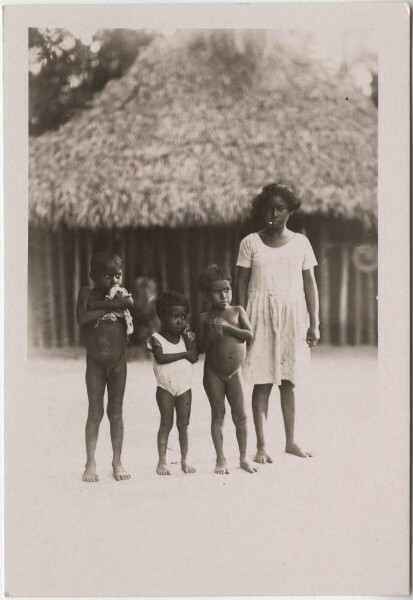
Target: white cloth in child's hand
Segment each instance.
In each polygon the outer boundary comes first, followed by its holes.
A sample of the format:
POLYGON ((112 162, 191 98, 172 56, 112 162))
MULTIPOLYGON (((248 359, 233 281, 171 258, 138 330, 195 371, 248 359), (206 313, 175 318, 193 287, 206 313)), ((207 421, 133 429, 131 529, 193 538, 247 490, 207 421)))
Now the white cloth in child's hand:
MULTIPOLYGON (((119 318, 124 318, 126 326, 126 333, 128 336, 132 334, 134 330, 132 317, 128 309, 119 310, 111 311, 107 313, 100 318, 96 324, 96 327, 101 320, 109 320, 113 321, 119 318)), ((105 299, 111 300, 118 296, 122 298, 131 297, 131 294, 124 288, 118 285, 114 285, 108 292, 105 299)))

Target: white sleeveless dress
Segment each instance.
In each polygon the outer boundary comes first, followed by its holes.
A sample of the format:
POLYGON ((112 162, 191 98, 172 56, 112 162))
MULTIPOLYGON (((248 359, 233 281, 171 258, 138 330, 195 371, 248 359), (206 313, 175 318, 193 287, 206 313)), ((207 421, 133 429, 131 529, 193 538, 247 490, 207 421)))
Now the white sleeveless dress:
POLYGON ((317 263, 312 247, 306 236, 297 233, 282 247, 272 248, 264 244, 257 232, 244 237, 240 245, 237 266, 251 269, 248 291, 248 301, 246 311, 253 329, 254 337, 247 350, 247 356, 243 366, 243 372, 247 381, 256 384, 272 383, 280 385, 282 380, 288 380, 296 384, 307 368, 310 355, 306 339, 309 321, 304 292, 302 271, 314 267, 317 263))
MULTIPOLYGON (((167 391, 173 396, 178 396, 191 389, 192 379, 192 364, 186 359, 177 360, 171 363, 163 364, 158 364, 152 352, 152 346, 150 338, 147 343, 147 347, 152 354, 153 368, 156 378, 158 386, 167 391)), ((164 354, 173 354, 187 351, 183 335, 177 344, 173 344, 167 340, 159 333, 155 333, 151 335, 160 343, 164 354)))

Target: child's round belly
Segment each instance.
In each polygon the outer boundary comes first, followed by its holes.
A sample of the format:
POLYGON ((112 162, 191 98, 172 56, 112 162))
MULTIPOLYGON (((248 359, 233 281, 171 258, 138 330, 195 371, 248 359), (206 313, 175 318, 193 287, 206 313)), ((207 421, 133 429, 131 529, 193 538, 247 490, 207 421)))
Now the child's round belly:
POLYGON ((119 321, 101 321, 97 327, 93 325, 89 328, 87 328, 85 337, 87 354, 96 361, 107 364, 117 361, 125 351, 127 343, 126 331, 124 322, 119 321))
POLYGON ((228 338, 214 344, 212 352, 209 352, 206 358, 206 365, 223 377, 229 377, 239 370, 246 357, 246 343, 230 338, 228 338))

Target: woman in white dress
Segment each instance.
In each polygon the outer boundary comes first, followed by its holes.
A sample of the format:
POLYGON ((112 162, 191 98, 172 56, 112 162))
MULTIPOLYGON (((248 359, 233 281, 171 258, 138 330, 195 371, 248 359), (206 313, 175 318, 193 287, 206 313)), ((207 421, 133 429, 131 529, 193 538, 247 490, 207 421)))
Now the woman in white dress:
POLYGON ((254 337, 249 347, 243 369, 246 379, 254 384, 252 400, 253 415, 257 438, 257 453, 254 460, 260 463, 273 462, 265 448, 263 424, 268 412, 268 401, 273 384, 279 385, 286 440, 285 451, 301 457, 309 457, 312 453, 301 450, 294 439, 295 405, 294 387, 309 356, 309 347, 316 345, 320 337, 319 328, 319 306, 317 286, 314 276, 314 267, 317 262, 309 240, 302 234, 287 229, 288 218, 302 203, 289 187, 274 183, 264 187, 262 191, 253 201, 253 211, 263 224, 262 229, 247 236, 241 241, 237 263, 237 302, 245 308, 253 328, 254 337))

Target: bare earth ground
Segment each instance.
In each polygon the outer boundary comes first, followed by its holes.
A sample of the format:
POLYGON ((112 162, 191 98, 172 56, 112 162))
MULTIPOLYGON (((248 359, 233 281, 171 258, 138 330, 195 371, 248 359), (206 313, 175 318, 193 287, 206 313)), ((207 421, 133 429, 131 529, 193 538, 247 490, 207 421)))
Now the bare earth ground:
MULTIPOLYGON (((56 596, 187 595, 366 594, 403 592, 407 574, 408 525, 404 531, 406 509, 392 480, 392 456, 382 411, 377 401, 376 350, 319 348, 313 354, 311 381, 298 391, 297 442, 314 453, 314 459, 300 459, 283 453, 284 437, 277 390, 272 393, 267 429, 268 449, 275 463, 259 467, 259 473, 251 475, 239 469, 234 428, 228 411, 225 428, 225 449, 232 474, 223 477, 213 474, 214 452, 209 430, 210 410, 202 385, 202 363, 196 365, 190 436, 190 462, 198 469, 195 475, 184 475, 179 469, 179 448, 176 430, 170 436, 168 459, 173 476, 156 476, 156 439, 159 417, 154 395, 155 383, 150 361, 130 362, 125 403, 124 465, 133 473, 130 482, 115 482, 110 471, 111 451, 107 418, 102 423, 97 455, 100 483, 88 484, 81 481, 84 460, 84 429, 87 405, 84 381, 84 359, 30 359, 26 381, 16 383, 19 393, 14 406, 6 406, 6 591, 12 596, 56 596)), ((255 447, 250 401, 251 387, 246 386, 246 404, 249 426, 249 454, 252 458, 255 447)))

